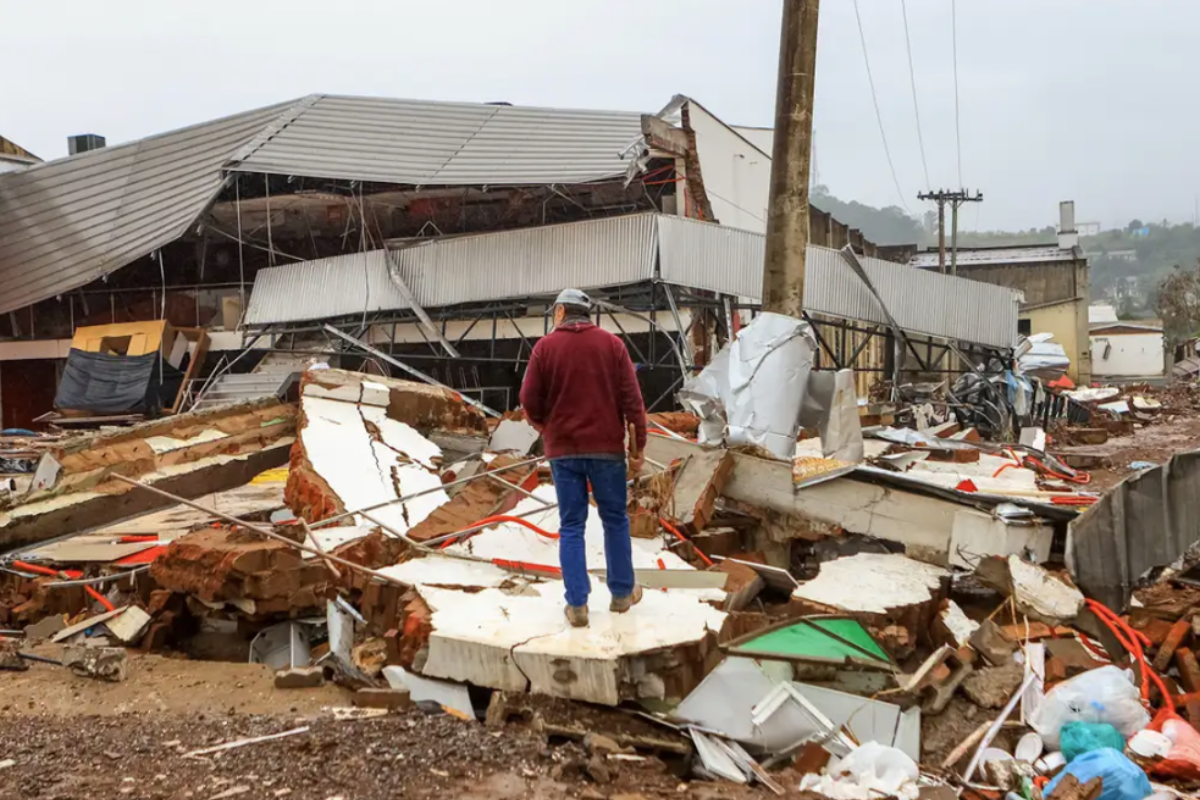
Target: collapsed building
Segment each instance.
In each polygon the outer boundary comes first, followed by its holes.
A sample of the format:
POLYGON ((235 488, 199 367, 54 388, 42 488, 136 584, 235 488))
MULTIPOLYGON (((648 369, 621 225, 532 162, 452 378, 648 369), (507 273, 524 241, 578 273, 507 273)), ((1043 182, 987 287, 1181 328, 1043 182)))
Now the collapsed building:
MULTIPOLYGON (((482 717, 504 725, 514 693, 652 710, 668 750, 693 755, 706 774, 773 785, 757 759, 827 763, 877 743, 916 761, 927 756, 921 725, 964 695, 985 708, 1036 706, 1067 678, 1064 649, 1042 639, 1101 644, 1106 662, 1138 662, 1078 588, 1121 612, 1136 589, 1159 673, 1176 661, 1179 685, 1193 692, 1192 652, 1174 632, 1191 612, 1161 601, 1173 580, 1138 589, 1141 578, 1184 557, 1197 538, 1181 505, 1192 473, 1184 456, 1100 498, 1082 472, 1049 452, 1041 421, 1093 412, 1092 400, 1043 396, 1017 337, 1020 291, 881 260, 873 244, 814 209, 804 302, 814 370, 791 418, 766 447, 733 442, 734 410, 706 388, 759 313, 768 152, 687 97, 652 115, 314 96, 0 177, 0 275, 13 290, 1 299, 0 398, 6 426, 47 413, 55 435, 19 434, 26 483, 0 500, 0 626, 68 645, 75 672, 123 680, 122 647, 266 663, 286 686, 326 680, 482 717), (695 413, 654 414, 645 472, 629 477, 634 569, 646 597, 632 615, 612 615, 596 591, 588 629, 569 629, 562 616, 555 496, 536 433, 512 406, 534 341, 547 332, 549 299, 564 286, 584 287, 597 301, 596 322, 626 341, 649 410, 673 409, 684 394, 695 413), (1137 534, 1157 490, 1171 500, 1152 524, 1170 532, 1146 545, 1137 534), (136 378, 118 394, 90 390, 127 364, 136 378)), ((603 584, 604 547, 592 512, 587 547, 593 582, 603 584)))

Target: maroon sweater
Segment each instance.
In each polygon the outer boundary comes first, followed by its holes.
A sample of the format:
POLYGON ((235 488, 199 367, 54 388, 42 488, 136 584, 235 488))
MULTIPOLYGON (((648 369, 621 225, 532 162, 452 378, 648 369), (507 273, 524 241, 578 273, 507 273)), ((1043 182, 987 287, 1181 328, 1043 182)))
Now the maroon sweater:
POLYGON ((634 368, 624 344, 617 337, 590 323, 579 321, 559 326, 534 347, 520 393, 520 400, 529 421, 542 428, 546 456, 552 458, 576 456, 624 455, 627 423, 634 423, 639 451, 646 445, 646 415, 634 368))

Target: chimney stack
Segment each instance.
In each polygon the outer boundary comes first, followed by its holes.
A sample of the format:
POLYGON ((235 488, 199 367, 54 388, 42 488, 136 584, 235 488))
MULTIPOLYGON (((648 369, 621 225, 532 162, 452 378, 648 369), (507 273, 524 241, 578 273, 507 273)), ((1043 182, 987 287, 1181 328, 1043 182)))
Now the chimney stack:
POLYGON ((68 141, 69 155, 75 155, 81 153, 100 149, 106 147, 106 140, 104 136, 93 134, 83 134, 68 137, 68 141))
POLYGON ((1076 227, 1074 201, 1061 201, 1060 206, 1060 220, 1058 234, 1059 249, 1073 249, 1079 245, 1079 235, 1076 227))

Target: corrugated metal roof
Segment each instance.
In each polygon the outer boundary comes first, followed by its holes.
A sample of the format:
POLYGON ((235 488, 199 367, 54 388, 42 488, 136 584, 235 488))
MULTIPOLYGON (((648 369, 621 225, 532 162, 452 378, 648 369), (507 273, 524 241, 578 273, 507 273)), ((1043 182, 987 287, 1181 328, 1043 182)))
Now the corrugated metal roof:
POLYGON ((405 308, 407 304, 390 278, 386 251, 378 250, 262 269, 257 273, 244 324, 251 326, 306 321, 405 308))
POLYGON ((526 184, 575 183, 623 174, 630 164, 620 154, 641 135, 640 113, 548 109, 497 105, 331 96, 319 96, 263 141, 235 159, 234 170, 422 185, 526 184))
MULTIPOLYGON (((569 224, 435 240, 393 253, 393 264, 422 307, 433 308, 500 299, 551 295, 568 286, 590 289, 636 283, 659 277, 669 283, 755 299, 761 294, 764 235, 668 215, 640 214, 569 224)), ((984 283, 925 272, 878 259, 861 258, 862 265, 898 324, 911 332, 1008 348, 1015 342, 1019 292, 984 283)), ((360 312, 368 305, 360 287, 367 269, 361 255, 274 268, 260 272, 251 297, 248 322, 257 325, 336 317, 360 312)), ((871 293, 835 250, 813 246, 808 251, 805 306, 808 311, 881 324, 888 322, 871 293)), ((407 307, 400 296, 383 290, 371 295, 370 310, 399 310, 407 307)))
MULTIPOLYGON (((969 250, 959 249, 957 256, 957 264, 961 266, 994 265, 1067 261, 1073 261, 1079 258, 1072 248, 1063 249, 1054 244, 1005 248, 969 250)), ((908 265, 923 269, 938 267, 939 255, 936 251, 919 253, 909 260, 908 265)), ((949 248, 945 257, 948 270, 951 258, 949 248)))
POLYGON ((197 217, 222 184, 221 165, 286 106, 273 106, 126 144, 93 151, 0 176, 0 313, 17 309, 86 284, 176 239, 197 217))
POLYGON ((530 297, 555 294, 566 286, 588 289, 629 284, 654 278, 655 214, 639 214, 612 218, 430 241, 396 252, 394 260, 403 279, 423 307, 436 307, 506 298, 530 297))
MULTIPOLYGON (((858 259, 897 323, 907 331, 1000 347, 1010 347, 1015 343, 1020 292, 986 283, 942 275, 874 258, 858 259)), ((756 299, 761 296, 762 266, 765 256, 765 235, 678 217, 659 216, 660 278, 667 282, 756 299)), ((836 250, 810 245, 807 252, 804 306, 810 312, 881 324, 888 322, 871 293, 836 250)))
POLYGON ((630 165, 621 155, 641 136, 639 113, 583 111, 313 95, 293 102, 257 110, 126 144, 93 151, 0 177, 0 314, 75 289, 174 240, 192 224, 221 186, 223 169, 425 185, 576 183, 623 174, 630 165))

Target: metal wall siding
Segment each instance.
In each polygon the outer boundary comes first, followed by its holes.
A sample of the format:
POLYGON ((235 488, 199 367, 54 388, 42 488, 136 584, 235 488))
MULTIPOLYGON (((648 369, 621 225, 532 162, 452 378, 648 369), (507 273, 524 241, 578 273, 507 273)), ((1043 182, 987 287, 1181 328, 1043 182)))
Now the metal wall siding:
POLYGON ((83 285, 177 238, 197 216, 221 184, 221 164, 286 106, 274 106, 124 145, 98 150, 0 177, 0 313, 14 310, 83 285))
POLYGON ((491 105, 323 96, 240 160, 235 170, 426 185, 571 183, 623 174, 628 165, 619 154, 640 132, 640 114, 523 108, 491 105))
POLYGON ((1087 594, 1112 608, 1124 608, 1129 600, 1132 588, 1152 569, 1172 564, 1200 540, 1200 512, 1194 499, 1200 492, 1200 451, 1175 454, 1167 463, 1128 478, 1068 525, 1067 564, 1075 581, 1087 594))
MULTIPOLYGON (((907 331, 998 347, 1011 347, 1015 343, 1019 293, 1008 288, 936 274, 875 258, 858 259, 897 323, 907 331)), ((666 282, 756 299, 761 296, 761 279, 765 253, 764 235, 679 217, 659 216, 661 278, 666 282)), ((804 306, 808 311, 879 324, 888 322, 872 294, 836 250, 810 245, 807 254, 804 306)))
POLYGON ((434 241, 394 252, 394 260, 400 275, 423 307, 436 307, 507 298, 552 295, 567 287, 587 289, 639 282, 654 278, 655 214, 642 214, 622 217, 434 241))
POLYGON ((406 304, 389 277, 386 251, 377 250, 264 269, 258 271, 248 305, 245 324, 254 326, 315 320, 406 308, 406 304))

